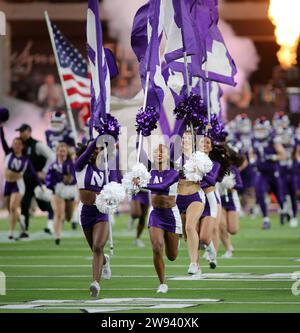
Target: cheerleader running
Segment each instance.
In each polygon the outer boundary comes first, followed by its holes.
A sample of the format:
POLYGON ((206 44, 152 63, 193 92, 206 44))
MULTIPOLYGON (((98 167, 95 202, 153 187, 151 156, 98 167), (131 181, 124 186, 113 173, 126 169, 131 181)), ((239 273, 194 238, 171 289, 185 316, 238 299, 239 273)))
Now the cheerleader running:
POLYGON ((97 158, 100 152, 103 154, 104 149, 100 150, 97 146, 97 139, 93 139, 88 146, 81 145, 80 149, 77 153, 77 158, 75 164, 76 178, 79 189, 80 201, 79 208, 80 222, 87 241, 93 253, 93 261, 92 265, 93 269, 93 281, 90 286, 91 297, 97 297, 100 291, 100 287, 99 283, 102 276, 105 279, 110 279, 111 275, 111 272, 109 264, 109 256, 104 255, 104 248, 108 238, 109 229, 108 220, 108 215, 100 212, 97 208, 95 204, 96 197, 101 191, 106 182, 105 173, 103 170, 99 169, 96 163, 97 158))
MULTIPOLYGON (((188 247, 190 259, 190 264, 188 270, 188 274, 199 274, 199 236, 198 225, 205 206, 205 194, 200 186, 199 182, 188 181, 181 170, 179 174, 178 193, 176 203, 179 209, 184 227, 185 236, 188 247)), ((182 145, 183 143, 183 155, 181 161, 176 163, 184 165, 185 161, 189 159, 193 152, 193 139, 191 131, 186 131, 183 136, 182 145)))
POLYGON ((201 217, 199 228, 199 237, 206 251, 205 258, 209 261, 210 268, 215 269, 217 265, 217 259, 216 261, 217 252, 212 240, 214 235, 215 230, 218 226, 220 219, 220 199, 217 193, 216 184, 219 181, 229 172, 229 161, 224 147, 214 144, 212 140, 207 136, 201 136, 199 143, 199 150, 208 155, 213 162, 213 169, 207 174, 206 174, 201 182, 201 187, 204 191, 206 196, 206 201, 205 208, 201 217))
MULTIPOLYGON (((168 148, 161 144, 154 151, 154 168, 151 172, 151 176, 150 181, 146 188, 151 191, 151 200, 153 208, 150 213, 148 226, 153 253, 153 261, 160 283, 156 293, 167 293, 168 287, 165 283, 165 269, 163 257, 164 246, 168 260, 173 261, 177 258, 179 241, 179 235, 182 234, 182 226, 180 214, 176 202, 177 189, 179 174, 172 166, 170 170, 170 158, 168 148)), ((139 186, 139 180, 135 178, 135 184, 139 186)))
POLYGON ((60 245, 61 236, 64 220, 70 221, 72 217, 74 209, 74 203, 77 193, 74 165, 68 151, 68 147, 66 143, 59 143, 56 147, 56 161, 51 164, 46 175, 46 186, 54 193, 51 202, 54 213, 54 226, 55 244, 60 245))
POLYGON ((38 185, 41 185, 40 181, 28 157, 23 155, 24 145, 20 137, 14 139, 10 149, 5 139, 3 127, 0 122, 0 134, 2 146, 5 154, 5 169, 4 173, 5 181, 4 193, 5 201, 5 205, 9 213, 9 240, 14 240, 14 233, 18 220, 20 224, 23 233, 25 230, 25 222, 21 220, 20 209, 22 198, 25 192, 25 186, 23 178, 24 172, 29 169, 38 185))

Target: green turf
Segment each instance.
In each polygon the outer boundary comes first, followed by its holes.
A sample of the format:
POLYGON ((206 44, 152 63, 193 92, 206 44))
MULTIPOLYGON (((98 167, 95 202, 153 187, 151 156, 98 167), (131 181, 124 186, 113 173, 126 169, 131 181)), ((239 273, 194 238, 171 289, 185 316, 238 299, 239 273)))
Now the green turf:
MULTIPOLYGON (((115 253, 111 261, 113 276, 111 280, 102 282, 101 298, 140 298, 151 297, 187 299, 202 298, 222 299, 223 302, 212 304, 203 304, 185 309, 164 309, 160 312, 300 312, 300 296, 294 296, 291 291, 293 281, 288 277, 277 280, 253 280, 253 275, 261 275, 279 273, 292 273, 300 270, 300 262, 292 260, 300 257, 300 236, 299 229, 292 229, 287 226, 280 226, 276 215, 272 219, 272 229, 264 232, 260 228, 260 219, 252 220, 242 217, 240 233, 232 238, 235 249, 234 259, 218 259, 218 268, 214 271, 209 269, 206 262, 202 260, 202 273, 252 273, 252 279, 245 277, 237 281, 232 279, 187 281, 166 280, 170 288, 168 294, 163 296, 155 294, 158 283, 152 263, 151 252, 147 231, 144 232, 143 239, 146 245, 145 249, 138 249, 132 245, 134 232, 127 232, 127 215, 118 216, 114 229, 115 253)), ((89 300, 88 288, 91 281, 91 254, 80 231, 73 232, 67 223, 65 227, 66 237, 60 246, 56 246, 51 236, 45 236, 41 231, 46 223, 44 218, 34 218, 31 223, 31 238, 41 235, 43 239, 0 244, 0 270, 6 274, 7 294, 0 297, 0 305, 11 304, 21 304, 26 301, 39 300, 89 300)), ((175 262, 166 262, 166 270, 168 277, 185 276, 189 262, 186 245, 182 240, 179 256, 175 262)), ((17 310, 8 310, 0 309, 0 312, 80 312, 79 308, 57 309, 53 307, 49 309, 17 310)), ((0 220, 1 239, 5 238, 8 221, 0 220)), ((147 309, 130 312, 159 312, 159 310, 147 309)), ((222 246, 218 254, 224 253, 222 246)))

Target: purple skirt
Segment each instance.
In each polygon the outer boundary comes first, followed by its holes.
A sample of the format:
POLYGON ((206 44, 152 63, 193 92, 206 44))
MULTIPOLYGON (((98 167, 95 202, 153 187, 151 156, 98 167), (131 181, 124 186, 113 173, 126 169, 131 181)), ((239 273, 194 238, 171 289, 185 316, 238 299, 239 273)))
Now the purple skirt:
POLYGON ((135 195, 132 196, 132 200, 135 201, 137 201, 146 206, 150 206, 149 193, 148 191, 141 191, 135 195))
POLYGON ((205 195, 202 189, 200 191, 190 195, 180 195, 178 194, 176 199, 176 203, 179 209, 180 213, 185 213, 190 204, 194 202, 198 202, 205 203, 205 195))
POLYGON ((108 222, 108 215, 100 212, 95 205, 84 205, 80 203, 78 208, 79 210, 80 222, 82 227, 85 228, 90 228, 94 226, 96 224, 102 222, 108 222))
POLYGON ((25 187, 23 179, 21 179, 15 182, 10 182, 6 181, 5 183, 4 190, 4 196, 9 196, 13 193, 19 193, 22 195, 24 195, 25 191, 25 187))
POLYGON ((232 192, 230 192, 229 191, 228 196, 222 195, 221 198, 222 208, 226 211, 235 211, 240 212, 241 207, 240 202, 238 195, 236 191, 232 192))
POLYGON ((180 215, 180 213, 177 206, 175 206, 171 208, 165 208, 161 209, 157 208, 153 208, 150 213, 149 218, 148 228, 153 227, 154 227, 170 232, 178 234, 182 234, 182 223, 180 215))

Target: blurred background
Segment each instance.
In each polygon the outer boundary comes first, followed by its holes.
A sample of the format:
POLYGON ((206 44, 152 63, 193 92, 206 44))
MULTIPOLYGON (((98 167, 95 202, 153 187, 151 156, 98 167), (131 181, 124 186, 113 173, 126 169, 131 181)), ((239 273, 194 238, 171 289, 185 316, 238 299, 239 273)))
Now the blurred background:
MULTIPOLYGON (((14 137, 14 127, 25 121, 38 126, 35 131, 35 138, 44 139, 44 130, 48 127, 47 116, 49 110, 64 109, 64 100, 48 32, 44 17, 44 11, 47 10, 51 19, 58 28, 81 53, 86 57, 86 15, 87 1, 65 0, 58 1, 0 0, 0 10, 6 14, 6 36, 0 36, 0 105, 10 108, 12 115, 8 131, 8 138, 14 137), (44 96, 45 87, 51 88, 48 96, 44 96)), ((270 19, 269 10, 270 0, 228 0, 219 2, 220 12, 219 25, 228 48, 238 67, 237 87, 223 87, 223 119, 232 120, 237 113, 246 112, 252 120, 263 114, 270 119, 276 111, 286 111, 294 124, 298 123, 300 111, 300 89, 299 66, 296 59, 299 55, 298 45, 300 30, 298 26, 292 27, 296 34, 293 47, 294 59, 279 61, 277 54, 280 47, 276 41, 275 28, 270 19)), ((120 110, 120 117, 133 119, 141 99, 134 98, 140 92, 141 88, 138 72, 138 63, 131 49, 130 42, 130 33, 133 18, 138 8, 146 2, 145 0, 101 0, 101 15, 105 46, 111 49, 117 58, 120 74, 112 83, 113 109, 120 110), (137 101, 127 114, 122 113, 124 99, 137 101)), ((285 10, 287 1, 281 0, 281 6, 275 14, 276 23, 280 22, 286 25, 288 31, 290 23, 298 24, 287 15, 293 15, 285 10)), ((81 127, 87 110, 73 110, 77 127, 81 127)), ((291 0, 295 4, 300 1, 291 0)))

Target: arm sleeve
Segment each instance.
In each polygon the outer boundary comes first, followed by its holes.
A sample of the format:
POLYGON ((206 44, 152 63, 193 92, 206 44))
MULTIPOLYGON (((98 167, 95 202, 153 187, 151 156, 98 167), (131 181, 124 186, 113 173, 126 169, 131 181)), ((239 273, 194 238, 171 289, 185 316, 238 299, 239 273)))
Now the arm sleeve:
POLYGON ((173 170, 172 170, 164 180, 162 183, 156 184, 148 184, 147 187, 144 188, 151 191, 161 191, 165 190, 173 184, 179 181, 179 174, 177 171, 173 170))
POLYGON ((206 188, 210 186, 215 186, 216 183, 219 175, 220 166, 221 167, 219 163, 214 163, 213 168, 210 172, 206 174, 201 182, 201 187, 206 188))
POLYGON ((41 181, 38 176, 33 166, 31 161, 29 159, 28 161, 27 168, 32 176, 34 180, 38 185, 39 186, 43 185, 42 184, 41 181))
POLYGON ((9 147, 5 138, 4 130, 2 126, 0 128, 0 134, 2 146, 4 151, 5 155, 8 155, 11 151, 11 149, 9 147))
POLYGON ((76 171, 80 171, 85 167, 88 162, 89 159, 94 151, 96 147, 97 138, 93 140, 86 149, 84 153, 79 157, 76 159, 75 164, 75 169, 76 171))
POLYGON ((37 155, 42 156, 46 158, 46 163, 42 171, 45 173, 46 173, 51 163, 54 162, 55 158, 55 154, 54 153, 47 145, 42 142, 37 142, 36 147, 36 151, 37 155))

